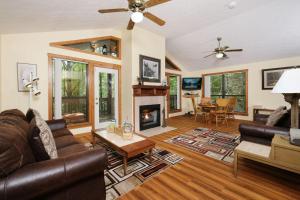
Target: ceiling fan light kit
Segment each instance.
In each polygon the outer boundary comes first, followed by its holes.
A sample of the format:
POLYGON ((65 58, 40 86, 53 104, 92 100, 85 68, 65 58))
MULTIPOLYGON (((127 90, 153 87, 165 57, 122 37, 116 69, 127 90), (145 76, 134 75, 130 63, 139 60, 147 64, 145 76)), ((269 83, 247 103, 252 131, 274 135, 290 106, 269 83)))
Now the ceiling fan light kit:
POLYGON ((144 17, 143 13, 138 11, 137 12, 133 12, 131 15, 131 20, 135 23, 139 23, 143 21, 144 17))
POLYGON ((107 13, 122 12, 126 12, 131 11, 132 13, 127 28, 128 30, 132 30, 134 27, 135 23, 141 23, 145 17, 152 21, 160 26, 164 26, 166 22, 158 17, 154 15, 149 12, 145 12, 144 13, 145 9, 161 4, 171 1, 172 0, 147 0, 149 1, 143 0, 128 0, 128 8, 124 8, 106 9, 102 9, 98 10, 98 12, 103 14, 107 13))
POLYGON ((227 52, 240 52, 244 50, 242 49, 228 49, 231 47, 227 46, 221 46, 221 42, 222 38, 221 37, 217 37, 218 45, 218 47, 214 49, 211 53, 211 54, 208 55, 203 58, 205 58, 215 55, 216 58, 219 59, 225 59, 229 58, 226 53, 227 52))
POLYGON ((217 53, 216 56, 216 58, 220 59, 224 57, 225 56, 221 53, 217 53))

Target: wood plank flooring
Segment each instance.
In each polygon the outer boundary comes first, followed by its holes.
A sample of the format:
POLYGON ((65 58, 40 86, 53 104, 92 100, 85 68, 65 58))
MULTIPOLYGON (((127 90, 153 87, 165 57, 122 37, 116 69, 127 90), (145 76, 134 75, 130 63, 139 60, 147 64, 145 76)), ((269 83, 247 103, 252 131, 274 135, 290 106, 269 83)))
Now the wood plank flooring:
MULTIPOLYGON (((165 140, 169 138, 188 131, 198 127, 204 127, 213 128, 223 132, 234 134, 239 134, 238 130, 238 126, 241 121, 236 120, 229 123, 229 127, 221 126, 217 128, 213 125, 209 124, 203 124, 194 121, 192 117, 184 116, 168 119, 168 125, 179 129, 149 138, 156 142, 157 146, 161 147, 178 154, 184 157, 184 161, 171 167, 160 174, 152 178, 120 198, 122 200, 161 200, 170 199, 175 200, 179 199, 196 200, 202 199, 205 200, 242 200, 246 199, 261 200, 300 200, 300 175, 292 173, 247 160, 241 160, 237 179, 233 175, 233 166, 196 153, 184 148, 163 142, 165 140)), ((77 137, 80 141, 85 142, 91 139, 89 134, 77 137)))

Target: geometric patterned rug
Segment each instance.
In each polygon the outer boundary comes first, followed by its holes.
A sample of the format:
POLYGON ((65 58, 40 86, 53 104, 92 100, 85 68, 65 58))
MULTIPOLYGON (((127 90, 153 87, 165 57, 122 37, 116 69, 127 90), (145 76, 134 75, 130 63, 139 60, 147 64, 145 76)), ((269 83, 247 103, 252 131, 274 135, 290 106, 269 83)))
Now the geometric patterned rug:
POLYGON ((149 161, 147 154, 141 154, 134 157, 128 160, 127 175, 124 175, 123 164, 123 160, 121 156, 115 151, 111 148, 105 144, 97 141, 95 148, 100 147, 104 147, 107 151, 108 161, 108 165, 105 171, 106 198, 106 200, 113 200, 135 188, 137 186, 141 184, 146 180, 158 174, 167 168, 183 160, 183 158, 166 150, 158 148, 154 148, 153 151, 152 162, 149 161))
POLYGON ((233 162, 234 158, 233 152, 235 148, 240 142, 240 136, 219 132, 211 129, 203 128, 198 128, 191 131, 174 137, 165 141, 165 142, 181 146, 202 154, 215 159, 220 160, 231 163, 233 162))

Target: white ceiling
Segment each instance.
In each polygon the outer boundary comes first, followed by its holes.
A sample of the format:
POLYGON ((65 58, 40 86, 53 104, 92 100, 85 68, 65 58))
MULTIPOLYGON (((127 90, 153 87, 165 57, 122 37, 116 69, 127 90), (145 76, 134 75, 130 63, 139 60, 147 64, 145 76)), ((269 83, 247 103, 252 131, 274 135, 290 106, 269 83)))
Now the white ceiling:
MULTIPOLYGON (((197 70, 211 67, 226 66, 300 55, 300 28, 299 24, 300 16, 300 0, 236 0, 238 6, 234 9, 229 9, 225 6, 232 0, 171 0, 173 1, 148 9, 168 22, 165 27, 159 27, 146 19, 140 26, 166 36, 167 40, 167 51, 189 70, 197 70), (216 36, 223 36, 223 44, 235 48, 244 48, 243 53, 228 53, 231 59, 223 60, 217 60, 213 57, 203 59, 209 50, 213 50, 217 45, 216 36)), ((0 34, 12 33, 69 30, 116 27, 126 28, 129 18, 129 13, 118 13, 101 15, 96 12, 100 8, 108 8, 127 7, 127 0, 50 0, 0 0, 0 34)))

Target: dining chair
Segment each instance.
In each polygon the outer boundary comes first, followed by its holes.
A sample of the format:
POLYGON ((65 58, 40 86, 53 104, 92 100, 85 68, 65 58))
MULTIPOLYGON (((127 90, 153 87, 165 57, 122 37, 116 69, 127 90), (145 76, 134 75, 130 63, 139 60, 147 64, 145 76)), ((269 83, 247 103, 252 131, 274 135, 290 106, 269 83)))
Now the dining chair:
POLYGON ((233 119, 234 121, 235 117, 235 109, 237 102, 237 98, 235 97, 231 97, 227 99, 229 99, 229 102, 227 114, 227 119, 233 119))
POLYGON ((199 104, 204 105, 210 105, 211 103, 211 97, 202 97, 201 99, 201 103, 199 104))
POLYGON ((217 127, 219 123, 220 122, 226 123, 226 126, 228 126, 227 116, 229 101, 229 99, 224 99, 220 98, 216 100, 217 107, 216 110, 211 111, 211 116, 215 121, 217 127))
POLYGON ((194 105, 194 109, 195 121, 197 120, 197 116, 201 116, 200 117, 201 122, 202 120, 206 123, 208 122, 210 113, 204 111, 202 107, 200 106, 198 106, 194 105))

